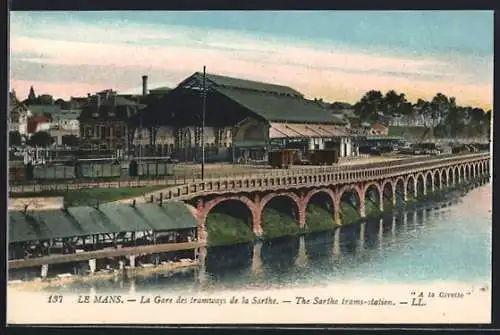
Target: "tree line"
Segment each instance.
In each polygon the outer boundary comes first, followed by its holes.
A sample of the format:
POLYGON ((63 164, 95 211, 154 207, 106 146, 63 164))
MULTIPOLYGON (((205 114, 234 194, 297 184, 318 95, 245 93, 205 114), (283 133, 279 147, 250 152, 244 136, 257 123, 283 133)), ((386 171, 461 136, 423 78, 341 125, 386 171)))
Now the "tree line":
MULTIPOLYGON (((491 127, 491 110, 486 111, 481 108, 469 106, 461 106, 457 105, 455 97, 449 97, 442 93, 437 93, 430 101, 423 99, 418 99, 414 104, 409 101, 404 93, 399 93, 394 90, 390 90, 384 95, 380 90, 370 90, 362 96, 360 100, 350 107, 359 118, 360 122, 364 122, 375 123, 379 122, 383 123, 386 119, 400 116, 408 118, 417 117, 423 117, 426 121, 425 126, 433 129, 435 136, 446 136, 450 137, 465 136, 483 136, 489 134, 491 127)), ((334 103, 332 107, 346 108, 348 106, 344 103, 334 103)))

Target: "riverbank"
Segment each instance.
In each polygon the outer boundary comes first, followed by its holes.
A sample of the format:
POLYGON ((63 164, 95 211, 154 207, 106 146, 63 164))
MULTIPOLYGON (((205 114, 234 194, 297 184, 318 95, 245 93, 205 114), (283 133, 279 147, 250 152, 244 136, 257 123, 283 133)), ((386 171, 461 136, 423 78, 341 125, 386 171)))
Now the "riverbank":
POLYGON ((120 279, 122 277, 132 278, 135 277, 146 277, 156 273, 175 273, 182 272, 200 266, 200 261, 196 259, 182 259, 177 262, 162 262, 157 265, 145 263, 140 266, 132 268, 127 266, 122 269, 103 269, 95 272, 82 275, 75 275, 68 273, 63 273, 56 276, 57 277, 43 279, 39 277, 29 280, 14 280, 8 281, 9 288, 25 291, 39 291, 51 288, 56 288, 68 285, 90 283, 96 281, 120 279))
MULTIPOLYGON (((254 242, 256 239, 267 240, 283 237, 332 230, 339 226, 335 223, 332 212, 328 205, 310 204, 306 212, 306 223, 304 227, 299 227, 295 218, 278 209, 272 208, 265 208, 262 214, 262 222, 263 232, 262 236, 257 236, 252 232, 250 218, 242 220, 230 215, 222 213, 211 213, 207 219, 207 227, 208 237, 207 246, 219 246, 254 242)), ((350 203, 342 202, 340 211, 341 221, 341 226, 355 225, 370 219, 376 219, 393 212, 399 212, 425 202, 438 201, 452 192, 458 192, 462 195, 486 177, 479 177, 466 183, 443 188, 434 192, 428 191, 425 196, 407 196, 406 201, 397 193, 396 207, 391 200, 384 198, 383 211, 375 200, 367 199, 365 203, 365 216, 361 217, 358 209, 350 203)))

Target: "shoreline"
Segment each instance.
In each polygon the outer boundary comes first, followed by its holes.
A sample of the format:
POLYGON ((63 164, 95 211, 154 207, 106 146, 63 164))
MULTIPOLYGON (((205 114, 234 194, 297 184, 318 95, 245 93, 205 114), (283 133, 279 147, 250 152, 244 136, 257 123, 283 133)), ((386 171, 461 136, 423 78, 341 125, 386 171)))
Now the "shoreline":
POLYGON ((183 259, 176 262, 163 262, 157 265, 149 264, 145 264, 141 267, 137 267, 131 268, 127 266, 122 269, 99 270, 93 274, 75 275, 67 273, 60 274, 55 277, 43 279, 39 277, 28 280, 14 280, 8 281, 8 288, 17 289, 23 291, 42 291, 46 289, 53 288, 80 283, 85 283, 103 280, 110 280, 124 276, 129 278, 133 277, 148 276, 152 274, 164 272, 182 272, 189 269, 200 267, 200 261, 191 259, 183 259))

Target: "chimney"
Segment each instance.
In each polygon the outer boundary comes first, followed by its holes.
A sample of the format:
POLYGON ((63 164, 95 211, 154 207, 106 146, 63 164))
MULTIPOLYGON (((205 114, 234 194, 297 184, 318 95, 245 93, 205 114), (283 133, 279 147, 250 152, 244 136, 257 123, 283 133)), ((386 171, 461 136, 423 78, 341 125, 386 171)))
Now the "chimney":
POLYGON ((148 77, 147 75, 143 75, 142 78, 142 95, 145 96, 147 95, 148 91, 148 87, 147 87, 148 85, 147 80, 148 82, 148 77))

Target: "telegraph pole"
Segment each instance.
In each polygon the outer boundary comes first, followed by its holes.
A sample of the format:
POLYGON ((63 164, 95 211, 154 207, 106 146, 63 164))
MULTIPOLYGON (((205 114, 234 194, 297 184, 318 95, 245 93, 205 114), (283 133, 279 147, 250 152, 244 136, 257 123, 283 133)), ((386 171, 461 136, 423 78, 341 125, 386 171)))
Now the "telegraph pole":
POLYGON ((201 138, 202 152, 201 173, 201 179, 204 180, 204 176, 205 154, 205 123, 206 101, 206 66, 203 66, 203 84, 202 91, 203 89, 202 96, 202 134, 201 138))

